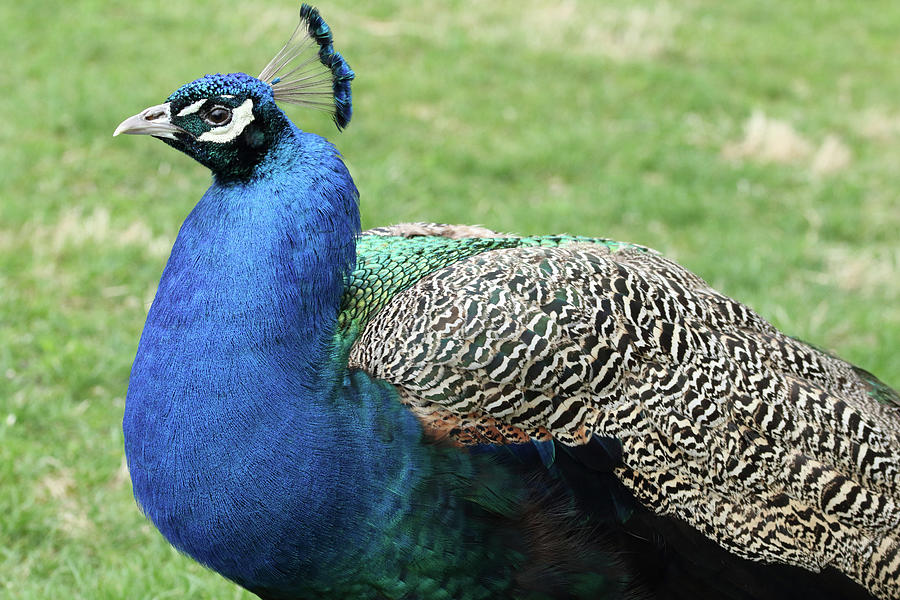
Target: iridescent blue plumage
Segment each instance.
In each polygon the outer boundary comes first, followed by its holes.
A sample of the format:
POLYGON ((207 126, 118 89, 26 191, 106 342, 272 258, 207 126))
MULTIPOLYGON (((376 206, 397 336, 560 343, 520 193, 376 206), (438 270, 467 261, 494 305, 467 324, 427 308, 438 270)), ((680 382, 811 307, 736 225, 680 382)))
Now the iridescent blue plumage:
POLYGON ((337 372, 320 368, 327 363, 326 343, 336 315, 343 277, 353 260, 357 193, 334 148, 322 139, 290 127, 254 175, 239 185, 215 182, 182 226, 149 314, 133 368, 125 416, 126 450, 137 499, 158 528, 179 548, 246 586, 266 586, 284 570, 294 573, 307 546, 327 555, 327 545, 302 539, 314 529, 292 532, 297 523, 317 522, 326 530, 354 521, 345 515, 359 495, 354 491, 338 503, 320 505, 325 489, 338 494, 350 472, 340 474, 327 465, 372 432, 350 432, 341 415, 329 415, 322 404, 336 398, 343 380, 337 372), (340 442, 300 433, 321 428, 346 433, 349 439, 340 442), (298 485, 297 473, 315 474, 317 486, 298 485), (335 231, 335 237, 319 240, 316 231, 335 231), (267 168, 268 160, 281 168, 267 168))
POLYGON ((260 100, 261 104, 275 101, 272 87, 259 79, 242 73, 231 73, 229 74, 210 74, 178 89, 167 98, 167 102, 173 102, 178 105, 184 106, 197 97, 206 98, 227 95, 246 97, 252 95, 260 100))

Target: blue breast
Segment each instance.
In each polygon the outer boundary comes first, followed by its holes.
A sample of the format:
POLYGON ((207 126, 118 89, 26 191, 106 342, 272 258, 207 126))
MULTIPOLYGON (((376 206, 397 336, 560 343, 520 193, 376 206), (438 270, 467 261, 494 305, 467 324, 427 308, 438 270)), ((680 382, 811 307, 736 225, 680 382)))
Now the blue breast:
POLYGON ((127 457, 137 500, 159 529, 177 547, 233 579, 263 582, 287 569, 295 573, 334 557, 324 539, 348 539, 347 524, 358 522, 370 503, 361 484, 372 433, 360 424, 361 416, 333 410, 331 405, 345 387, 346 368, 330 362, 329 346, 345 272, 352 264, 358 222, 355 187, 334 150, 322 139, 294 130, 290 146, 272 159, 284 172, 239 185, 213 185, 184 223, 164 272, 140 342, 129 385, 124 422, 127 457))

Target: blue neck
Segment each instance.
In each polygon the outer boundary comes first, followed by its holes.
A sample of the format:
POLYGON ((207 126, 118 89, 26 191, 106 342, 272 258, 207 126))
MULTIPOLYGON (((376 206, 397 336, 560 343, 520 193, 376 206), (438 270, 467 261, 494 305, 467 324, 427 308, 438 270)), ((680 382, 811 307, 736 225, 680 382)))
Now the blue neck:
POLYGON ((359 231, 357 191, 336 150, 324 139, 292 129, 271 151, 250 182, 222 183, 216 180, 183 224, 164 273, 147 323, 164 327, 192 325, 240 326, 231 333, 263 344, 301 332, 308 344, 310 331, 329 336, 319 326, 332 323, 341 297, 344 276, 355 260, 355 237, 359 231))
MULTIPOLYGON (((124 419, 126 450, 136 498, 160 530, 175 545, 221 571, 241 567, 216 563, 229 557, 228 545, 243 544, 248 557, 264 541, 246 538, 261 512, 269 511, 272 520, 323 518, 315 487, 297 490, 297 481, 334 471, 328 449, 343 447, 326 441, 341 432, 339 416, 322 408, 335 400, 347 366, 329 364, 329 351, 345 275, 355 259, 355 237, 359 230, 356 188, 334 148, 325 140, 292 128, 285 133, 249 182, 238 184, 214 182, 182 226, 165 269, 143 333, 131 375, 124 419)), ((259 535, 280 535, 274 530, 259 535)))

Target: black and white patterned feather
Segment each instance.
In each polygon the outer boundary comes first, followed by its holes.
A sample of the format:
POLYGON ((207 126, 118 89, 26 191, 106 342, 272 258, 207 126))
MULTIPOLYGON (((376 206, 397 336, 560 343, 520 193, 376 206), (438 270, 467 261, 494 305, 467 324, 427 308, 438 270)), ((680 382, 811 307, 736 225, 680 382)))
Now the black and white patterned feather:
MULTIPOLYGON (((697 276, 656 253, 639 247, 571 240, 548 246, 516 245, 506 237, 509 246, 450 261, 392 298, 368 323, 350 352, 351 363, 397 385, 403 398, 435 436, 461 444, 504 443, 550 438, 572 447, 600 437, 620 440, 623 461, 614 473, 654 513, 680 518, 726 549, 744 558, 799 566, 809 570, 838 569, 880 598, 900 598, 900 416, 893 392, 870 375, 837 358, 781 333, 749 308, 716 292, 697 276)), ((468 239, 498 236, 486 230, 415 224, 375 230, 372 235, 427 236, 468 239)))

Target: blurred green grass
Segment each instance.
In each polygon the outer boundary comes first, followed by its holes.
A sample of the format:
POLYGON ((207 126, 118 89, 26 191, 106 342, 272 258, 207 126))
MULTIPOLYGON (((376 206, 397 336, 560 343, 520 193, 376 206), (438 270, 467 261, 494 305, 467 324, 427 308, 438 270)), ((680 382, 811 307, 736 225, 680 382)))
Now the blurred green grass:
MULTIPOLYGON (((610 237, 650 245, 679 260, 721 290, 747 303, 785 331, 841 354, 896 386, 900 383, 900 150, 899 3, 873 0, 863 6, 836 1, 543 2, 352 2, 336 0, 319 6, 336 33, 337 45, 357 72, 354 123, 338 136, 325 115, 290 108, 301 127, 327 135, 341 148, 361 191, 364 226, 414 220, 473 223, 519 233, 564 232, 610 237)), ((37 1, 0 3, 0 54, 0 364, 0 596, 14 598, 248 598, 243 592, 172 551, 136 511, 122 459, 120 423, 128 374, 147 307, 179 224, 209 183, 205 169, 151 139, 110 137, 116 124, 205 72, 258 72, 289 34, 298 8, 290 2, 37 1)))

